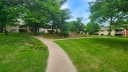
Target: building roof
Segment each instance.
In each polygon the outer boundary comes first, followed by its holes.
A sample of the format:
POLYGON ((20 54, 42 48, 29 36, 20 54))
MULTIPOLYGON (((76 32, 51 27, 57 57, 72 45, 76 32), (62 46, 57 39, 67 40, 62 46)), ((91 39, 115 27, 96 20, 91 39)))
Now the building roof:
POLYGON ((101 30, 108 30, 108 27, 101 27, 100 31, 101 30))
MULTIPOLYGON (((101 27, 100 31, 101 30, 108 30, 110 28, 106 27, 101 27)), ((126 29, 122 27, 121 27, 117 29, 123 30, 121 29, 126 29)), ((114 27, 113 29, 115 30, 114 27)))

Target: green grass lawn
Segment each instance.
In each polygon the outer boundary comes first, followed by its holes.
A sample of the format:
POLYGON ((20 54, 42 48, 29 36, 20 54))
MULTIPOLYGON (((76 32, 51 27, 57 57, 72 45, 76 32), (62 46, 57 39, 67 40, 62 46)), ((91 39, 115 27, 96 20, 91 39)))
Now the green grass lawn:
POLYGON ((7 36, 6 36, 2 34, 0 34, 0 72, 45 72, 47 64, 48 55, 48 51, 46 46, 40 41, 37 39, 27 36, 20 36, 19 34, 15 35, 17 34, 12 35, 10 34, 7 36))
POLYGON ((44 34, 43 37, 47 39, 59 39, 63 38, 60 34, 52 33, 53 34, 49 33, 48 34, 44 34))
POLYGON ((54 41, 62 47, 69 56, 76 68, 78 72, 128 72, 128 39, 126 38, 84 38, 82 39, 77 39, 71 40, 73 39, 68 40, 64 40, 54 41))
POLYGON ((88 35, 82 34, 78 34, 78 37, 86 37, 88 35))
MULTIPOLYGON (((68 37, 64 37, 59 34, 54 33, 52 34, 48 33, 50 34, 44 34, 44 36, 43 37, 47 39, 56 39, 69 38, 74 38, 69 36, 68 37)), ((78 37, 85 37, 85 34, 78 34, 78 37)))

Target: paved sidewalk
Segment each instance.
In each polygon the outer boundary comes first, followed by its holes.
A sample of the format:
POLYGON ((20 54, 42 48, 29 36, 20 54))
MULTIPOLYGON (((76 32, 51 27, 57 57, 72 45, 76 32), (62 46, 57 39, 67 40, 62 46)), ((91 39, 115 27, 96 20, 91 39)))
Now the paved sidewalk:
POLYGON ((37 36, 35 37, 42 41, 46 46, 47 44, 47 46, 49 50, 49 55, 47 67, 46 72, 76 72, 76 70, 71 61, 67 55, 62 49, 61 47, 60 49, 60 45, 59 47, 55 42, 54 44, 53 40, 49 39, 44 39, 44 38, 40 36, 37 36))

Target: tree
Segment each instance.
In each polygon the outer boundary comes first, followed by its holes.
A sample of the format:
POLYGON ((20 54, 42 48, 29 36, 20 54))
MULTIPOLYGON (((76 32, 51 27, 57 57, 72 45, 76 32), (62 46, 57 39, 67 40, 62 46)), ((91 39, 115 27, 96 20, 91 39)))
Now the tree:
POLYGON ((124 29, 128 29, 128 21, 125 19, 119 19, 112 24, 113 25, 115 26, 115 29, 117 29, 121 27, 126 28, 124 29))
POLYGON ((0 5, 0 33, 3 33, 3 24, 1 22, 2 22, 2 18, 4 14, 5 10, 4 12, 4 7, 1 2, 0 5))
POLYGON ((77 22, 75 21, 69 21, 68 24, 71 32, 77 31, 76 28, 75 23, 77 22))
MULTIPOLYGON (((126 1, 124 2, 120 0, 96 0, 95 2, 91 2, 90 5, 90 12, 92 13, 90 17, 91 21, 93 21, 97 23, 102 23, 109 22, 110 27, 111 29, 111 27, 115 21, 121 18, 126 18, 127 17, 127 13, 128 9, 126 6, 127 6, 126 2, 127 3, 126 1), (126 7, 121 7, 124 6, 126 7)), ((109 33, 110 35, 110 32, 109 33)))
POLYGON ((62 11, 60 8, 62 3, 60 2, 55 2, 53 3, 52 1, 52 5, 54 6, 51 6, 55 8, 51 8, 54 10, 52 12, 51 10, 51 15, 52 27, 52 32, 53 34, 53 29, 56 28, 58 28, 61 21, 61 17, 62 11), (57 6, 56 7, 56 5, 57 5, 57 6))
POLYGON ((61 6, 68 0, 57 0, 61 6))
POLYGON ((85 31, 85 26, 82 22, 83 17, 82 19, 82 17, 78 17, 77 16, 76 21, 71 21, 69 22, 71 31, 74 32, 80 33, 80 31, 85 31))
POLYGON ((70 19, 71 17, 70 13, 71 13, 69 9, 63 9, 61 15, 61 20, 59 26, 58 26, 61 31, 61 35, 64 36, 68 36, 70 32, 69 26, 66 20, 70 19))
MULTIPOLYGON (((7 12, 5 10, 4 6, 1 2, 0 5, 0 24, 1 32, 3 32, 3 28, 4 26, 6 31, 6 24, 7 14, 7 12)), ((5 31, 5 35, 7 35, 7 33, 5 31)))
POLYGON ((127 9, 128 3, 128 1, 126 0, 121 1, 123 0, 116 0, 118 1, 115 0, 116 5, 115 3, 115 5, 117 9, 121 12, 121 11, 125 13, 127 13, 128 11, 128 7, 127 9))
POLYGON ((99 31, 100 27, 99 24, 94 23, 96 22, 91 21, 86 25, 86 29, 89 34, 92 34, 99 31))
POLYGON ((4 28, 5 35, 7 35, 6 26, 7 24, 11 24, 16 22, 19 15, 18 13, 19 13, 21 6, 19 6, 20 4, 18 3, 21 3, 17 0, 18 1, 12 0, 11 1, 5 0, 0 0, 0 4, 1 8, 0 11, 1 9, 0 13, 1 17, 0 15, 1 28, 1 30, 3 26, 4 28))
POLYGON ((81 32, 79 31, 84 31, 85 30, 85 26, 82 22, 83 17, 82 19, 82 17, 77 17, 76 20, 76 24, 75 25, 78 31, 76 32, 79 33, 81 32))
POLYGON ((69 27, 68 23, 63 24, 60 26, 62 26, 61 29, 61 35, 65 37, 68 36, 69 36, 70 31, 70 27, 69 27))
POLYGON ((100 22, 104 22, 108 21, 110 24, 111 26, 112 22, 114 22, 117 18, 119 15, 120 17, 120 14, 117 9, 115 9, 114 5, 113 7, 114 2, 111 0, 112 1, 108 0, 96 0, 96 2, 95 2, 90 6, 90 10, 92 14, 90 17, 92 20, 100 22))
POLYGON ((42 25, 47 23, 54 20, 52 19, 56 19, 55 20, 59 18, 60 14, 59 16, 60 12, 60 11, 59 7, 60 9, 59 3, 55 0, 54 1, 50 0, 35 0, 34 2, 30 3, 26 6, 27 9, 25 14, 24 15, 24 20, 30 24, 33 29, 33 31, 34 35, 37 31, 37 26, 38 28, 39 24, 43 24, 42 25))
MULTIPOLYGON (((33 33, 36 33, 37 32, 37 28, 40 26, 44 26, 44 24, 45 24, 53 20, 53 19, 56 20, 60 20, 60 15, 61 11, 60 9, 60 5, 57 0, 10 0, 12 1, 5 0, 1 0, 1 2, 4 6, 3 5, 5 12, 2 13, 6 13, 3 19, 5 20, 3 22, 2 20, 2 25, 4 25, 5 29, 5 34, 7 34, 6 31, 6 24, 11 22, 15 22, 17 18, 20 18, 24 20, 24 22, 25 20, 27 24, 33 28, 33 33)), ((62 3, 65 1, 66 0, 63 0, 62 3)))
POLYGON ((60 8, 59 7, 60 10, 57 14, 54 10, 55 13, 52 13, 52 33, 54 28, 59 28, 60 29, 64 27, 63 23, 64 24, 66 24, 66 20, 71 18, 70 14, 70 10, 68 9, 61 9, 61 6, 68 0, 57 0, 59 4, 60 8))
POLYGON ((65 21, 71 18, 71 17, 70 13, 71 15, 71 13, 69 9, 63 9, 61 15, 61 24, 65 24, 67 22, 65 21))
POLYGON ((68 0, 9 0, 11 1, 5 0, 0 0, 2 5, 3 5, 3 9, 5 12, 0 13, 4 16, 1 16, 1 20, 2 20, 0 24, 2 28, 2 24, 4 26, 5 30, 5 34, 7 34, 6 29, 6 24, 11 23, 15 23, 19 17, 20 18, 23 19, 27 25, 31 26, 33 30, 31 31, 35 34, 36 33, 38 28, 41 26, 45 26, 45 24, 47 24, 49 22, 53 22, 53 28, 57 26, 60 28, 61 28, 59 24, 63 23, 64 22, 66 21, 62 19, 66 16, 62 16, 67 13, 65 12, 68 12, 68 9, 63 10, 60 9, 61 5, 62 5, 68 0), (5 14, 2 14, 3 13, 5 14))

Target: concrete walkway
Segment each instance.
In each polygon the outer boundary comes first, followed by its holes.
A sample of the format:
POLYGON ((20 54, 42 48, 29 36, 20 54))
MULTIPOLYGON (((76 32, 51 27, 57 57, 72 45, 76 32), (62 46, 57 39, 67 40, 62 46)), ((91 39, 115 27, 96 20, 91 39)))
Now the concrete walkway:
POLYGON ((49 39, 45 39, 41 36, 37 36, 35 37, 42 41, 46 46, 47 44, 47 46, 49 50, 49 55, 47 67, 46 72, 76 72, 76 70, 71 61, 67 55, 62 49, 61 47, 60 49, 60 45, 59 47, 55 42, 54 44, 53 40, 49 39))

